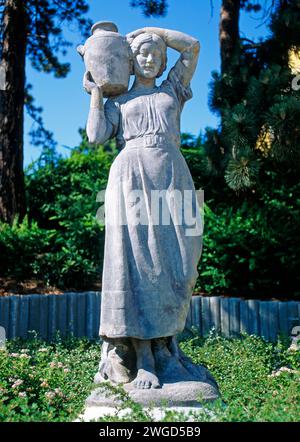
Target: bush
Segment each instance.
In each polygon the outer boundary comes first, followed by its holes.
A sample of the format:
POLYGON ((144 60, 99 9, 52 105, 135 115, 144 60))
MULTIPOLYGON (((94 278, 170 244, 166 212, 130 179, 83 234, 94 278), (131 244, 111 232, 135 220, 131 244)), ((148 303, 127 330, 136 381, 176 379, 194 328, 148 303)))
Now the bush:
POLYGON ((113 143, 93 148, 89 147, 83 133, 83 140, 80 146, 74 150, 69 158, 53 157, 42 165, 39 160, 33 163, 26 171, 26 184, 28 207, 28 216, 20 224, 17 219, 12 226, 5 224, 0 224, 0 260, 1 276, 11 276, 19 279, 36 278, 42 279, 46 284, 56 285, 63 288, 84 288, 92 284, 100 277, 102 265, 104 244, 104 227, 96 219, 96 213, 100 203, 96 201, 97 193, 106 187, 109 169, 112 162, 117 152, 113 143))
POLYGON ((85 340, 71 339, 63 341, 58 340, 50 344, 34 339, 27 341, 16 340, 8 343, 8 351, 0 350, 0 421, 66 421, 74 419, 83 407, 84 401, 93 386, 93 376, 96 372, 99 355, 99 345, 85 340))
MULTIPOLYGON (((221 189, 219 177, 212 178, 207 169, 207 157, 201 144, 192 146, 189 137, 182 152, 190 168, 197 189, 205 189, 206 206, 205 211, 204 247, 199 266, 199 276, 195 290, 213 294, 223 293, 241 296, 262 297, 299 297, 299 261, 298 252, 300 241, 299 225, 300 213, 300 186, 290 172, 278 184, 278 176, 268 167, 264 168, 260 186, 254 191, 236 195, 231 191, 221 189)), ((74 150, 69 158, 51 157, 51 161, 33 163, 26 172, 26 182, 29 211, 28 216, 22 223, 15 222, 12 226, 0 224, 0 258, 1 276, 12 276, 18 278, 41 278, 45 283, 65 288, 86 288, 101 278, 104 246, 104 226, 98 223, 95 216, 100 203, 96 201, 97 192, 106 188, 110 166, 118 152, 112 142, 104 146, 89 147, 83 133, 83 140, 80 146, 74 150)))
POLYGON ((66 287, 83 288, 94 281, 101 267, 100 252, 97 247, 100 242, 103 229, 97 224, 96 220, 87 217, 81 222, 77 222, 77 231, 71 231, 66 234, 54 229, 48 230, 39 227, 36 221, 29 222, 27 217, 20 223, 16 220, 12 226, 0 222, 0 258, 1 276, 16 278, 20 280, 33 278, 43 280, 46 285, 56 285, 61 288, 66 287), (80 246, 85 240, 85 246, 80 246), (93 246, 96 250, 93 256, 93 246))
POLYGON ((114 159, 117 154, 117 150, 112 142, 103 146, 92 147, 88 145, 85 134, 83 133, 83 140, 79 147, 74 149, 69 158, 58 157, 54 160, 41 165, 39 160, 31 164, 26 171, 26 184, 29 218, 38 221, 40 227, 48 228, 55 228, 64 232, 75 231, 77 222, 90 215, 95 217, 99 204, 96 200, 97 193, 106 188, 109 170, 114 159))
POLYGON ((300 185, 295 185, 286 192, 286 188, 276 189, 270 188, 268 192, 262 193, 260 199, 254 203, 248 200, 236 207, 221 205, 212 210, 213 202, 209 202, 205 209, 204 245, 202 257, 199 263, 199 276, 196 288, 209 293, 228 293, 241 296, 264 297, 272 296, 283 297, 299 297, 299 285, 300 279, 298 269, 300 265, 298 251, 300 240, 298 225, 300 214, 300 185))
POLYGON ((300 413, 299 400, 300 391, 299 386, 300 372, 299 351, 288 351, 288 343, 280 340, 275 345, 265 342, 262 338, 245 335, 243 339, 228 339, 211 334, 206 340, 197 336, 181 343, 181 348, 191 357, 194 363, 198 363, 206 365, 219 383, 222 399, 212 406, 205 404, 206 409, 199 417, 201 421, 226 421, 279 422, 298 421, 300 413), (287 367, 288 371, 278 371, 282 367, 287 367), (212 415, 208 414, 208 409, 212 411, 212 415))
POLYGON ((12 225, 0 223, 0 265, 2 276, 12 276, 22 279, 25 275, 34 276, 36 271, 41 267, 46 255, 48 251, 52 249, 55 242, 56 230, 46 230, 39 227, 36 221, 29 222, 27 216, 20 224, 16 218, 12 225))
MULTIPOLYGON (((281 421, 290 422, 299 420, 300 410, 300 401, 299 378, 300 374, 299 351, 288 351, 289 341, 279 341, 275 344, 266 343, 263 339, 252 336, 246 336, 242 339, 226 339, 212 334, 205 340, 197 335, 180 341, 180 347, 195 363, 206 365, 218 382, 222 399, 212 404, 205 403, 202 411, 194 413, 195 421, 281 421), (286 370, 279 370, 284 366, 286 370)), ((96 372, 100 354, 99 342, 89 342, 83 339, 71 339, 46 343, 36 339, 26 341, 16 340, 8 342, 7 350, 0 350, 0 421, 72 421, 82 412, 85 400, 93 387, 93 377, 96 372)), ((101 421, 147 421, 147 413, 128 401, 124 393, 124 404, 118 408, 131 407, 126 417, 115 416, 103 417, 101 421)), ((180 413, 167 411, 164 421, 187 421, 180 413)))

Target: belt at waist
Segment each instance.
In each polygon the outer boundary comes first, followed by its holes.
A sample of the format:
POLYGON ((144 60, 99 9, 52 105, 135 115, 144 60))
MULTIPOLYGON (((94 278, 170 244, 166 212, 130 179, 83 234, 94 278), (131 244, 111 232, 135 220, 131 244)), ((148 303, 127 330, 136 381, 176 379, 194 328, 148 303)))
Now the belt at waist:
POLYGON ((175 143, 171 141, 169 137, 168 138, 164 136, 158 135, 145 135, 145 136, 133 139, 126 141, 125 148, 132 148, 137 147, 135 148, 146 147, 158 147, 163 146, 165 147, 169 145, 175 145, 175 143))

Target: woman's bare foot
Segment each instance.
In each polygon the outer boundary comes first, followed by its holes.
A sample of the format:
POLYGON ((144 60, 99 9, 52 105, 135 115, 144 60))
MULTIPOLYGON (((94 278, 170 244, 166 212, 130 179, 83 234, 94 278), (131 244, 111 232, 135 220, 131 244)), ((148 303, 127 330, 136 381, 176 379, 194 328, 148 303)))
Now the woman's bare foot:
POLYGON ((160 384, 155 370, 155 363, 150 340, 142 340, 131 338, 136 352, 137 363, 137 367, 138 371, 137 376, 133 382, 134 387, 138 389, 160 388, 160 384))
POLYGON ((158 379, 156 375, 148 371, 143 369, 139 369, 138 372, 136 379, 133 382, 134 387, 140 389, 160 388, 160 384, 158 379))

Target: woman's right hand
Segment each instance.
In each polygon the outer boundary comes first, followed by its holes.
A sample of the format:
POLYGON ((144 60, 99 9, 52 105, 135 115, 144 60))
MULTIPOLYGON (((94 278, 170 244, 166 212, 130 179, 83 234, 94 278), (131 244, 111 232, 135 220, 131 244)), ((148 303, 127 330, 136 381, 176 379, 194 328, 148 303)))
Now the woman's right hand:
POLYGON ((99 87, 92 79, 91 75, 89 71, 86 71, 83 78, 83 86, 85 90, 88 94, 91 94, 93 90, 99 90, 99 92, 101 91, 99 87))

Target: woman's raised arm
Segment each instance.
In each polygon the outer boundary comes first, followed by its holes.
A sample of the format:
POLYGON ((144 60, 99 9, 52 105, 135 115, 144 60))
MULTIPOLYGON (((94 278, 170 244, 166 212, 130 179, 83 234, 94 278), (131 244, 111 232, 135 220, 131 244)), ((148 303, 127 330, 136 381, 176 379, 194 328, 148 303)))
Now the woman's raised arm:
POLYGON ((180 79, 184 86, 187 86, 191 81, 197 65, 200 48, 200 44, 198 40, 191 36, 182 32, 178 31, 154 27, 145 27, 127 35, 127 39, 135 38, 139 34, 144 32, 149 33, 154 33, 160 36, 165 42, 167 46, 178 51, 181 55, 174 68, 175 68, 180 79))

